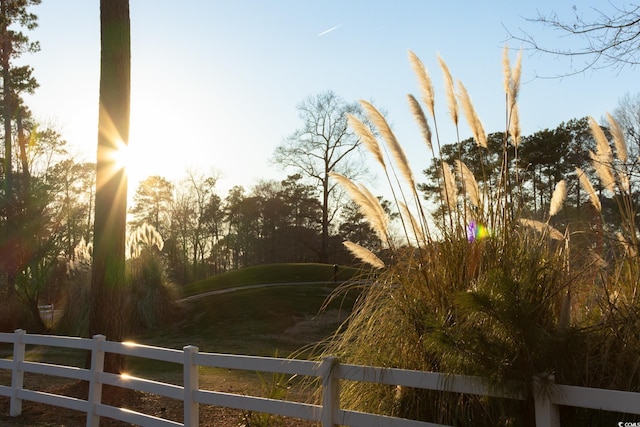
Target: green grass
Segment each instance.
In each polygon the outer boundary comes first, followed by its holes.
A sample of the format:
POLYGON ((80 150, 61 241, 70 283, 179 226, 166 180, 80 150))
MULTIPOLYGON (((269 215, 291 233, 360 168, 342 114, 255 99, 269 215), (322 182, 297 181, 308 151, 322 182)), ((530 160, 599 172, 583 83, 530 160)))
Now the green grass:
POLYGON ((350 312, 358 293, 356 289, 347 293, 344 298, 336 299, 323 312, 319 312, 334 286, 318 284, 299 284, 243 290, 230 293, 209 296, 186 303, 184 316, 182 320, 152 333, 139 336, 134 339, 146 344, 176 348, 181 348, 186 345, 197 345, 201 351, 271 356, 275 353, 285 356, 303 347, 321 340, 332 334, 350 312))
MULTIPOLYGON (((295 352, 299 358, 309 353, 300 349, 314 345, 332 335, 350 313, 360 290, 355 287, 323 307, 336 285, 358 278, 363 273, 359 269, 339 266, 337 280, 333 281, 334 269, 332 264, 275 264, 248 268, 230 272, 187 285, 183 289, 183 297, 237 286, 276 283, 293 283, 276 287, 254 288, 204 297, 184 303, 183 314, 179 320, 156 330, 133 337, 133 341, 156 346, 179 349, 187 345, 197 345, 200 351, 268 356, 278 354, 284 358, 295 352)), ((130 358, 129 365, 131 371, 153 373, 180 368, 170 364, 130 358)))
MULTIPOLYGON (((227 288, 262 284, 279 283, 284 285, 261 288, 253 288, 215 295, 211 295, 185 302, 183 314, 179 320, 160 329, 132 337, 132 341, 154 346, 181 349, 187 345, 194 345, 204 352, 230 353, 269 356, 276 354, 285 357, 295 352, 300 358, 309 352, 298 352, 304 347, 309 347, 332 335, 350 313, 360 290, 355 288, 323 307, 336 286, 360 277, 363 273, 359 269, 339 266, 337 280, 333 281, 334 269, 332 264, 272 264, 232 271, 187 285, 183 288, 182 296, 190 296, 227 288)), ((129 365, 133 371, 152 373, 180 368, 170 364, 130 358, 129 365)))
MULTIPOLYGON (((329 264, 305 263, 290 263, 286 264, 274 264, 257 266, 231 271, 199 281, 188 284, 182 287, 182 296, 186 297, 210 291, 245 285, 250 285, 276 283, 290 283, 326 281, 331 284, 334 280, 334 266, 329 264)), ((351 267, 339 266, 336 281, 340 283, 351 280, 360 273, 360 270, 351 267)))
MULTIPOLYGON (((131 338, 133 342, 168 348, 181 349, 187 345, 196 345, 201 352, 238 354, 287 357, 295 353, 296 357, 306 357, 313 346, 331 336, 350 313, 360 289, 353 289, 331 302, 321 311, 334 286, 318 284, 299 284, 260 288, 255 288, 205 297, 185 303, 183 318, 177 322, 154 331, 131 338)), ((131 357, 127 360, 127 369, 132 374, 161 380, 164 376, 179 373, 182 368, 175 364, 131 357)), ((238 371, 233 374, 241 379, 254 374, 238 371)), ((201 373, 220 373, 214 368, 201 368, 201 373)))

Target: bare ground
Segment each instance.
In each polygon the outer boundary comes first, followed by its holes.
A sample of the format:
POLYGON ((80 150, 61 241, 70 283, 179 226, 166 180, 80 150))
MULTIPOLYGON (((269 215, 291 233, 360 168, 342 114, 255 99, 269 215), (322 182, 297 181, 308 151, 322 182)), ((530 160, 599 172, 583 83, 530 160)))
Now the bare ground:
MULTIPOLYGON (((30 426, 39 427, 68 426, 73 427, 86 425, 86 415, 80 412, 32 402, 23 402, 23 411, 21 416, 13 418, 8 416, 9 412, 9 400, 5 397, 0 397, 0 426, 30 426)), ((105 387, 103 394, 104 403, 179 422, 183 419, 183 407, 181 401, 143 392, 111 387, 105 387)), ((243 411, 208 405, 200 405, 200 426, 236 427, 258 425, 251 422, 247 413, 243 411)), ((207 382, 219 380, 220 384, 215 390, 244 394, 252 394, 246 384, 240 384, 226 376, 207 375, 207 382)), ((71 382, 65 385, 52 388, 47 390, 53 393, 86 399, 87 393, 87 384, 82 382, 71 382)), ((320 424, 303 420, 278 418, 271 417, 274 426, 316 426, 320 424)), ((100 425, 112 427, 130 426, 131 424, 105 418, 101 418, 100 425)), ((208 388, 205 384, 201 384, 201 388, 208 388)))

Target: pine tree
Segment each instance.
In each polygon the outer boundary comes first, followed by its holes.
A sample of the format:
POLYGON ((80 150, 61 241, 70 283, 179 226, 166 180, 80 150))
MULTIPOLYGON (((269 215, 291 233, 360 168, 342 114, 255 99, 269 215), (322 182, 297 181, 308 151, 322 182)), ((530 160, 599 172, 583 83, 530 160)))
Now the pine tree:
MULTIPOLYGON (((104 334, 109 340, 118 341, 123 340, 126 326, 124 300, 127 181, 125 171, 117 166, 114 154, 123 145, 127 144, 129 132, 130 90, 130 24, 128 0, 100 0, 101 45, 100 105, 97 160, 93 260, 91 288, 90 334, 104 334)), ((124 368, 124 357, 112 354, 105 360, 105 370, 109 372, 121 372, 124 368)))

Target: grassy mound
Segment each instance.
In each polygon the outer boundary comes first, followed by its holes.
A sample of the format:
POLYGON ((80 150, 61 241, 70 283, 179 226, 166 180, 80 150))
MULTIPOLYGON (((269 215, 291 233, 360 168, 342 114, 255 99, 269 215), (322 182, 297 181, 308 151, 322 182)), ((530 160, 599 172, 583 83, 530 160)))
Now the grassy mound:
POLYGON ((152 333, 138 337, 147 344, 178 348, 188 344, 197 345, 201 351, 271 356, 275 354, 286 355, 299 350, 303 347, 314 345, 333 334, 350 313, 360 292, 360 286, 349 285, 350 289, 340 298, 329 299, 337 286, 364 277, 362 270, 349 267, 339 266, 335 275, 333 264, 296 264, 290 263, 258 266, 229 272, 187 285, 182 290, 182 297, 197 295, 217 290, 247 286, 247 288, 228 293, 204 296, 200 298, 183 302, 184 311, 181 321, 170 324, 152 333), (257 288, 251 285, 280 284, 280 286, 257 288))
POLYGON ((256 288, 205 297, 185 303, 185 312, 181 321, 150 334, 146 334, 139 339, 146 344, 159 345, 172 348, 180 348, 189 344, 198 346, 201 351, 272 356, 277 352, 280 356, 285 356, 305 346, 312 345, 332 335, 340 324, 350 313, 358 293, 355 289, 343 298, 334 300, 324 308, 327 298, 333 291, 333 286, 297 284, 299 285, 256 288))
POLYGON ((352 279, 357 276, 360 270, 350 267, 339 266, 336 277, 334 279, 334 266, 329 264, 305 263, 289 263, 287 264, 274 264, 257 266, 228 272, 186 285, 182 289, 182 296, 186 297, 216 290, 245 285, 281 283, 322 282, 332 283, 335 281, 341 283, 352 279))

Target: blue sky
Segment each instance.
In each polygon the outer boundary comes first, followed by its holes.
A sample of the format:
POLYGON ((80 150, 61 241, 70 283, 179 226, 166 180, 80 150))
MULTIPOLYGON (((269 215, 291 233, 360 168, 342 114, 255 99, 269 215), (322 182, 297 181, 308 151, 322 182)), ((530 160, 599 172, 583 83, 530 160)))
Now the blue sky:
MULTIPOLYGON (((156 173, 175 181, 188 167, 219 175, 221 192, 236 184, 249 187, 260 178, 284 178, 287 173, 269 164, 275 146, 301 125, 295 106, 306 97, 331 89, 347 101, 366 99, 385 111, 417 174, 428 165, 429 157, 406 105, 407 93, 420 94, 406 55, 411 48, 429 68, 436 90, 436 104, 442 143, 454 142, 455 131, 446 119, 447 111, 437 53, 445 59, 455 79, 463 81, 488 132, 504 129, 504 99, 502 83, 502 49, 509 37, 506 28, 517 34, 521 28, 553 46, 571 42, 548 29, 524 20, 551 11, 570 19, 571 3, 552 1, 440 1, 422 0, 364 1, 289 1, 131 0, 132 58, 132 87, 130 195, 142 178, 156 173)), ((32 11, 39 16, 39 27, 30 37, 41 42, 42 50, 19 60, 32 65, 41 87, 26 101, 39 120, 52 123, 86 160, 94 160, 97 135, 99 64, 99 1, 45 0, 32 11)), ((569 61, 525 52, 523 58, 523 85, 519 104, 524 136, 586 114, 599 118, 615 108, 624 93, 637 93, 638 70, 601 70, 562 79, 539 79, 535 75, 556 75, 570 72, 569 61)), ((590 7, 604 2, 580 2, 580 12, 593 13, 590 7)), ((462 138, 471 136, 467 126, 462 124, 462 138)), ((519 49, 518 42, 510 41, 510 48, 519 49)))

